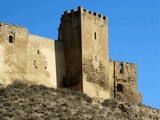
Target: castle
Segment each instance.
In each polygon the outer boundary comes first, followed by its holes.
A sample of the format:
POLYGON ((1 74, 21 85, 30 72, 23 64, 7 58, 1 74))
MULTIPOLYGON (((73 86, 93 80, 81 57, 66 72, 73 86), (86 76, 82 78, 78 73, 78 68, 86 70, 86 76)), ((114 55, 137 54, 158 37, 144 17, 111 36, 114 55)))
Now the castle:
POLYGON ((55 88, 60 87, 64 87, 84 92, 91 97, 95 97, 109 99, 115 98, 126 101, 133 102, 141 102, 142 99, 141 94, 138 93, 137 84, 136 68, 136 64, 109 60, 108 43, 108 19, 100 14, 94 13, 86 10, 82 7, 78 7, 78 10, 65 11, 61 18, 61 22, 58 31, 58 40, 54 40, 33 35, 29 34, 26 28, 14 25, 4 23, 0 22, 0 84, 9 84, 13 82, 18 80, 23 81, 27 81, 34 84, 42 84, 46 86, 55 88))

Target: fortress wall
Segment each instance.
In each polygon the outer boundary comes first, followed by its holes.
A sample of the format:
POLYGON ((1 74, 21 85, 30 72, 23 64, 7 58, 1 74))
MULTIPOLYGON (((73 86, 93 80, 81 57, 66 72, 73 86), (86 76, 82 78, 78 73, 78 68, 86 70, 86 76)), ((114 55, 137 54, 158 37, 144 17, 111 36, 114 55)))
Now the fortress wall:
POLYGON ((25 80, 26 68, 26 63, 27 65, 26 59, 27 61, 27 54, 26 56, 27 51, 28 37, 28 33, 27 29, 14 25, 12 25, 4 23, 0 23, 0 40, 1 48, 0 46, 1 52, 1 64, 3 68, 2 67, 1 72, 0 74, 3 79, 5 84, 9 84, 16 80, 25 80))
POLYGON ((57 82, 57 86, 59 87, 63 87, 63 80, 65 77, 66 73, 64 72, 66 72, 65 65, 64 50, 64 46, 63 42, 59 41, 55 41, 55 46, 56 60, 56 68, 57 82))
POLYGON ((81 26, 80 22, 79 13, 78 11, 72 10, 71 12, 67 11, 64 14, 61 19, 61 23, 59 29, 59 40, 62 41, 63 41, 64 45, 65 63, 66 72, 66 76, 64 79, 64 87, 65 87, 77 90, 82 91, 82 55, 81 35, 81 26))
MULTIPOLYGON (((135 102, 141 102, 141 96, 138 92, 137 83, 137 69, 136 64, 124 62, 114 61, 110 61, 110 68, 113 69, 113 72, 111 76, 113 76, 112 80, 114 80, 115 84, 114 82, 115 97, 118 99, 120 99, 124 101, 135 102)), ((113 89, 111 90, 113 93, 113 89)), ((112 88, 114 87, 110 87, 112 88)), ((111 94, 113 94, 112 92, 111 94)))
POLYGON ((109 73, 110 87, 110 95, 112 99, 115 97, 114 92, 114 88, 115 90, 114 86, 115 82, 114 84, 114 61, 110 60, 109 63, 109 69, 110 67, 109 73))
POLYGON ((60 86, 61 86, 63 78, 65 75, 65 67, 64 56, 63 45, 61 42, 50 39, 28 34, 28 30, 25 28, 19 26, 7 24, 5 23, 0 23, 0 84, 9 84, 13 82, 18 80, 23 81, 28 81, 35 84, 42 84, 47 86, 56 88, 58 84, 60 86), (10 39, 10 35, 12 38, 12 44, 10 40, 10 39), (57 84, 57 78, 59 82, 57 84), (56 70, 56 66, 58 67, 56 70), (58 74, 58 79, 57 77, 58 74))
POLYGON ((3 44, 2 46, 0 42, 0 85, 5 83, 4 76, 3 78, 4 74, 4 47, 3 44))
POLYGON ((1 78, 3 76, 4 70, 4 44, 3 39, 4 41, 3 36, 3 27, 1 22, 0 24, 0 85, 2 81, 3 83, 3 78, 1 78))
POLYGON ((82 39, 82 55, 83 67, 82 65, 83 71, 83 90, 85 94, 86 92, 89 96, 93 97, 110 98, 109 79, 109 64, 108 45, 108 22, 106 18, 105 19, 101 16, 103 15, 99 15, 96 13, 88 12, 87 10, 83 10, 81 11, 82 15, 81 21, 82 39))
POLYGON ((47 86, 56 88, 57 86, 56 68, 55 48, 55 42, 54 40, 41 37, 33 35, 29 35, 29 41, 27 51, 28 59, 27 70, 27 74, 26 79, 30 81, 37 84, 43 84, 47 86))
POLYGON ((58 37, 59 41, 54 41, 54 40, 29 34, 27 29, 19 26, 2 23, 0 21, 0 84, 9 84, 13 82, 18 80, 23 81, 28 81, 35 84, 42 84, 46 86, 55 88, 60 87, 65 87, 81 91, 87 94, 91 97, 104 98, 106 99, 111 98, 116 98, 124 101, 133 102, 142 102, 142 95, 138 93, 137 84, 137 76, 136 72, 137 68, 135 64, 131 63, 109 60, 108 39, 108 19, 99 14, 95 13, 85 10, 84 11, 82 7, 78 7, 78 10, 65 11, 61 19, 61 23, 59 29, 59 33, 58 37))

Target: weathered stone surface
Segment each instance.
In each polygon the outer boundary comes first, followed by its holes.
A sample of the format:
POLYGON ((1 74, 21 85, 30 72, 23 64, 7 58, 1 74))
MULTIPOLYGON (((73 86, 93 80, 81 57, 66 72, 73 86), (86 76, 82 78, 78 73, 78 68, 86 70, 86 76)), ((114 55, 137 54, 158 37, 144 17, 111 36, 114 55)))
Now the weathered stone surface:
POLYGON ((83 82, 84 83, 83 88, 84 93, 88 94, 93 97, 110 98, 109 71, 109 63, 108 44, 108 22, 107 20, 102 18, 103 17, 99 17, 97 13, 89 13, 86 11, 81 11, 81 15, 82 37, 82 54, 83 82))
POLYGON ((82 53, 81 36, 81 22, 80 15, 79 11, 73 11, 73 10, 69 13, 64 13, 63 17, 61 19, 61 23, 59 29, 59 41, 61 41, 64 43, 64 47, 65 65, 66 75, 64 78, 63 83, 64 87, 68 87, 69 88, 78 90, 83 91, 82 88, 82 53))
POLYGON ((111 82, 110 86, 112 98, 116 98, 121 100, 124 101, 136 102, 140 102, 142 101, 142 97, 141 94, 138 93, 137 82, 137 69, 136 64, 123 62, 115 61, 110 60, 110 82, 111 82))
POLYGON ((102 98, 115 98, 123 101, 136 102, 141 102, 141 96, 138 92, 137 86, 136 65, 132 63, 128 63, 115 61, 109 61, 108 38, 108 21, 107 17, 105 17, 95 12, 89 12, 82 7, 78 7, 78 10, 65 11, 62 16, 60 25, 58 31, 59 29, 58 41, 34 35, 29 34, 27 29, 19 26, 4 23, 0 23, 0 84, 3 85, 9 84, 17 80, 23 81, 27 81, 34 84, 42 84, 46 86, 55 88, 60 87, 64 87, 76 90, 81 91, 87 94, 91 97, 102 98))
MULTIPOLYGON (((49 87, 53 87, 56 88, 57 86, 57 80, 56 75, 63 76, 63 73, 60 71, 65 71, 60 69, 63 67, 59 67, 59 71, 56 71, 56 58, 55 53, 64 55, 63 54, 61 51, 61 46, 58 46, 58 43, 55 51, 55 43, 58 42, 51 39, 50 39, 28 34, 27 29, 22 27, 8 24, 4 23, 1 23, 0 30, 1 30, 0 41, 0 82, 4 84, 9 84, 15 81, 15 80, 26 81, 36 84, 43 84, 49 87)), ((64 61, 60 59, 59 59, 59 61, 64 61)))

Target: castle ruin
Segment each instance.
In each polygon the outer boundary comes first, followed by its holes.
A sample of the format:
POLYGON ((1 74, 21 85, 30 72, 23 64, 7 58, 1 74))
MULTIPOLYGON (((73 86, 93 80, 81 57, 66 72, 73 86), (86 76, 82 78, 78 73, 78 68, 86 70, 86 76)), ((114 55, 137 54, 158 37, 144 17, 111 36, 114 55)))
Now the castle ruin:
POLYGON ((63 87, 76 90, 81 91, 85 93, 91 97, 103 98, 108 99, 116 98, 124 101, 135 102, 141 102, 142 99, 141 94, 138 93, 137 84, 136 68, 136 64, 109 60, 108 43, 108 19, 100 14, 94 13, 84 9, 82 7, 78 7, 78 10, 65 11, 61 18, 61 22, 58 30, 59 34, 58 36, 58 40, 54 40, 29 34, 26 28, 21 27, 0 22, 0 84, 6 85, 18 80, 21 81, 26 81, 35 84, 42 84, 46 86, 56 88, 58 87, 63 88, 63 87))

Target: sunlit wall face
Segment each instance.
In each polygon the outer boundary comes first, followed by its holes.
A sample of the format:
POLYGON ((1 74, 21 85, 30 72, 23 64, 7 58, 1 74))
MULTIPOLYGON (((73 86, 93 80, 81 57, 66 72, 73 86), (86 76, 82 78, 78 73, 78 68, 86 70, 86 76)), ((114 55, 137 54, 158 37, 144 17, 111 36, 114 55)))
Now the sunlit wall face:
POLYGON ((143 94, 143 103, 153 107, 160 108, 160 98, 159 100, 160 92, 159 88, 160 84, 159 78, 160 68, 160 44, 158 30, 159 32, 159 5, 158 0, 144 0, 138 1, 140 0, 129 1, 125 0, 121 1, 111 0, 100 1, 86 0, 88 1, 80 0, 67 0, 41 1, 37 0, 31 1, 26 1, 16 0, 12 1, 8 0, 1 0, 1 4, 0 11, 2 11, 0 15, 0 21, 23 26, 29 29, 29 33, 35 34, 49 38, 58 39, 58 28, 60 21, 61 14, 66 10, 71 10, 69 9, 76 8, 80 5, 87 9, 100 13, 108 17, 109 23, 109 40, 110 58, 116 60, 125 61, 129 61, 137 64, 138 68, 138 84, 139 92, 143 94))

